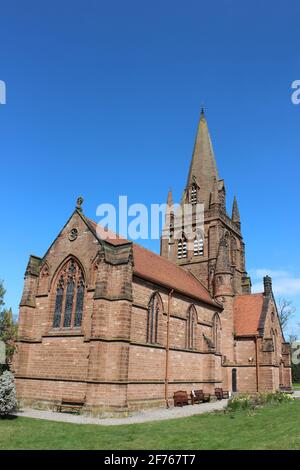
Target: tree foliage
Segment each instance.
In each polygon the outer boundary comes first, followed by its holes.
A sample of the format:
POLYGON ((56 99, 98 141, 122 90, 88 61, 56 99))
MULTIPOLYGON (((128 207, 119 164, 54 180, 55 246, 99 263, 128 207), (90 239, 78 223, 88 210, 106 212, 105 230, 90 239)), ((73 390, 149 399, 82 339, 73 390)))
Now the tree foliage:
POLYGON ((290 319, 292 318, 296 310, 297 309, 293 306, 291 301, 284 298, 279 298, 278 301, 278 309, 279 319, 281 324, 282 330, 286 330, 287 327, 290 319))
POLYGON ((0 314, 0 339, 5 342, 6 348, 6 353, 7 365, 11 362, 16 346, 17 326, 13 319, 12 309, 7 310, 3 310, 0 314))
POLYGON ((0 310, 4 305, 4 296, 6 291, 5 290, 3 285, 3 281, 1 279, 0 282, 0 310))
MULTIPOLYGON (((4 300, 5 290, 3 285, 3 281, 0 281, 0 340, 4 342, 6 346, 6 366, 3 368, 9 368, 11 363, 14 352, 16 348, 17 330, 17 324, 14 320, 12 310, 3 308, 4 304, 4 300)), ((1 365, 0 367, 0 373, 1 371, 1 365)))
POLYGON ((0 416, 5 416, 11 413, 16 409, 17 403, 15 387, 14 378, 13 374, 9 371, 5 371, 0 377, 0 416))

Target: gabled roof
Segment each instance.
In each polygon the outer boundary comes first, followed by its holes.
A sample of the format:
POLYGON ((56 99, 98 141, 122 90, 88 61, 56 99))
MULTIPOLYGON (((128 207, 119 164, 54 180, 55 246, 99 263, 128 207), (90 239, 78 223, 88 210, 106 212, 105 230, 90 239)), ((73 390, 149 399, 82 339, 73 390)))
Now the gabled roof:
POLYGON ((94 221, 82 215, 87 223, 89 227, 96 237, 102 240, 105 240, 111 244, 115 246, 124 245, 124 244, 133 243, 120 235, 113 232, 105 229, 94 221))
POLYGON ((134 274, 149 280, 165 286, 187 295, 188 296, 192 296, 204 302, 220 307, 212 298, 206 288, 191 273, 163 257, 134 243, 133 245, 134 263, 134 274))
POLYGON ((115 246, 119 246, 125 244, 132 243, 133 249, 134 266, 133 270, 135 275, 163 286, 174 290, 185 295, 190 296, 210 305, 220 308, 222 306, 213 300, 209 292, 200 281, 195 278, 191 273, 172 262, 151 251, 112 232, 104 230, 101 226, 97 227, 97 223, 85 217, 87 224, 98 239, 104 236, 107 242, 115 246))
POLYGON ((255 335, 259 334, 259 330, 258 332, 265 296, 261 293, 255 294, 244 294, 236 296, 234 300, 234 326, 235 334, 239 336, 255 335))

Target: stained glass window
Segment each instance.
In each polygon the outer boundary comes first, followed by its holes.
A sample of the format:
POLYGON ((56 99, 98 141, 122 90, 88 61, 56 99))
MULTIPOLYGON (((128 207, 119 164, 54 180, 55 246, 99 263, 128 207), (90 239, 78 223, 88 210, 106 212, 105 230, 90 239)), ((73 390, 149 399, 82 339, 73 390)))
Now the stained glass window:
POLYGON ((74 283, 72 279, 69 279, 68 282, 67 286, 66 299, 65 305, 64 322, 63 326, 66 327, 70 327, 71 325, 71 320, 73 304, 74 294, 74 283))
POLYGON ((82 271, 75 259, 71 258, 66 263, 61 270, 58 277, 59 280, 56 287, 56 294, 53 327, 56 328, 65 328, 80 327, 82 322, 84 299, 85 285, 82 271))

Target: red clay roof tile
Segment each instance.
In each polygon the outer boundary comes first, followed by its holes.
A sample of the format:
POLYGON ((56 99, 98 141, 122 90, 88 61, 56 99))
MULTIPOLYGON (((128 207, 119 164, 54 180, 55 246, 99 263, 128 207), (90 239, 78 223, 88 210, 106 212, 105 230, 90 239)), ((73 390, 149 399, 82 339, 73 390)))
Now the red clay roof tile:
MULTIPOLYGON (((134 274, 158 284, 173 289, 186 295, 194 297, 204 302, 215 306, 219 306, 212 298, 207 289, 189 272, 157 254, 133 242, 134 269, 134 274)), ((99 230, 105 237, 107 241, 115 246, 131 242, 117 234, 105 230, 100 226, 97 231, 97 223, 87 218, 85 218, 92 231, 99 237, 99 230)))
POLYGON ((253 335, 258 334, 258 329, 260 317, 262 312, 264 297, 262 293, 256 294, 245 294, 236 296, 234 300, 234 329, 236 334, 241 336, 246 335, 253 335))

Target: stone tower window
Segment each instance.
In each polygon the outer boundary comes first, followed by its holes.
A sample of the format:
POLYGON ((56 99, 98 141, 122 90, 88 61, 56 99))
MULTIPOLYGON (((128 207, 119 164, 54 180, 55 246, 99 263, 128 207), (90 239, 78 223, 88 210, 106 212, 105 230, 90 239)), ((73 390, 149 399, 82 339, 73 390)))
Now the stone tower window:
POLYGON ((174 213, 171 213, 170 216, 170 237, 169 237, 172 242, 174 238, 174 213))
POLYGON ((147 330, 147 342, 155 345, 158 341, 158 328, 159 316, 163 309, 162 306, 162 302, 159 293, 154 293, 151 297, 148 306, 147 330))
POLYGON ((84 301, 84 294, 85 290, 83 273, 79 265, 75 259, 71 258, 64 265, 60 271, 57 278, 55 304, 53 326, 55 328, 61 328, 80 327, 82 322, 83 307, 84 301))
POLYGON ((204 252, 204 246, 203 239, 200 237, 196 237, 194 241, 194 256, 203 256, 204 252))
POLYGON ((197 317, 197 313, 195 308, 193 305, 189 307, 187 316, 186 333, 186 347, 189 349, 195 349, 196 343, 196 335, 197 317))
POLYGON ((189 202, 192 204, 196 204, 197 202, 197 187, 194 183, 190 189, 189 194, 189 202))
POLYGON ((179 259, 188 257, 187 256, 187 242, 185 237, 184 237, 178 241, 178 247, 177 258, 179 259))

